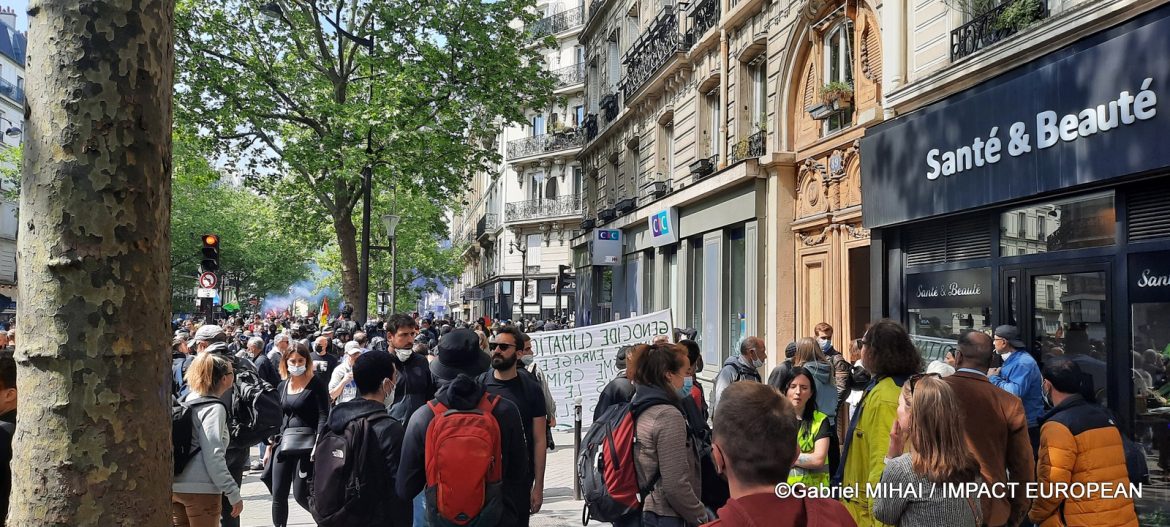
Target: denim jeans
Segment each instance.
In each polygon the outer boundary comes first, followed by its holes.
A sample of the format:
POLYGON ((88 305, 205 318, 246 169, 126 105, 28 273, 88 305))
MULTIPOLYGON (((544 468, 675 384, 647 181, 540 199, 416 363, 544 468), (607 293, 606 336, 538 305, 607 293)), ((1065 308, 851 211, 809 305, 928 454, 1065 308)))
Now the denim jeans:
POLYGON ((425 492, 420 492, 413 500, 413 527, 427 527, 425 509, 425 492))

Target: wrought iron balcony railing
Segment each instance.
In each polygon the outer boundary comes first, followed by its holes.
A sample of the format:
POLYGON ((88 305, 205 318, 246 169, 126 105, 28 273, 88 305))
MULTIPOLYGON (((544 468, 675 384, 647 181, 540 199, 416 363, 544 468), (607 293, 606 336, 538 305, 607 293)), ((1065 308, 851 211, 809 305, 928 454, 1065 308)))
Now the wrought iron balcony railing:
POLYGON ((0 94, 6 96, 19 104, 23 104, 25 101, 25 96, 24 89, 13 84, 6 80, 0 79, 0 94))
POLYGON ((581 128, 583 131, 586 141, 591 141, 597 136, 598 132, 597 114, 588 114, 582 124, 581 128))
POLYGON ((511 222, 570 216, 580 216, 583 212, 583 194, 570 194, 551 199, 544 199, 507 203, 505 209, 505 215, 506 221, 511 222))
POLYGON ((679 33, 678 20, 673 6, 667 5, 661 9, 650 26, 633 44, 623 60, 627 67, 626 75, 621 82, 620 90, 624 100, 629 101, 632 95, 636 92, 665 65, 668 60, 678 52, 683 50, 683 36, 679 33))
POLYGON ((597 14, 608 0, 593 0, 590 4, 588 15, 588 18, 591 19, 597 14))
POLYGON ((1008 38, 1032 22, 1049 16, 1048 0, 1006 0, 987 12, 974 18, 969 22, 951 31, 951 48, 950 55, 952 63, 1008 38))
POLYGON ((684 45, 688 49, 694 46, 705 33, 717 24, 720 16, 720 0, 700 0, 692 9, 688 16, 692 20, 690 29, 688 30, 684 39, 684 45))
POLYGON ((574 129, 570 129, 566 131, 527 137, 510 141, 507 145, 507 155, 509 160, 529 157, 581 147, 585 141, 585 135, 574 129))
POLYGON ((496 231, 500 226, 499 215, 495 213, 486 213, 477 221, 476 233, 476 237, 480 238, 488 234, 496 231))
POLYGON ((555 89, 561 89, 584 83, 585 77, 585 65, 582 63, 578 63, 552 71, 551 73, 555 80, 555 89))
POLYGON ((580 26, 584 24, 584 9, 580 7, 569 10, 546 17, 535 22, 530 26, 529 31, 532 39, 539 39, 551 35, 558 34, 580 26))
POLYGON ((729 165, 746 159, 762 157, 765 153, 766 131, 761 130, 745 139, 743 139, 736 143, 729 153, 729 165))

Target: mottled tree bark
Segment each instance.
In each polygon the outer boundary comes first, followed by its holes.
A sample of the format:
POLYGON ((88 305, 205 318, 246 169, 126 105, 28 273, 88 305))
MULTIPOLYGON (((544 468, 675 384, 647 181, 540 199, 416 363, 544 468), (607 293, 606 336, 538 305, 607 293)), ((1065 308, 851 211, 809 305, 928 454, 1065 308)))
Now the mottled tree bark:
POLYGON ((169 524, 171 473, 168 410, 169 229, 173 63, 173 0, 32 0, 28 9, 30 25, 26 77, 29 86, 19 232, 18 380, 20 416, 15 438, 10 526, 160 526, 169 524))
MULTIPOLYGON (((357 229, 352 219, 352 210, 343 214, 334 214, 333 219, 341 256, 342 280, 342 293, 346 304, 355 304, 359 301, 359 264, 357 238, 357 229)), ((330 316, 336 316, 339 312, 335 305, 330 316)), ((362 324, 365 320, 358 319, 362 324)))

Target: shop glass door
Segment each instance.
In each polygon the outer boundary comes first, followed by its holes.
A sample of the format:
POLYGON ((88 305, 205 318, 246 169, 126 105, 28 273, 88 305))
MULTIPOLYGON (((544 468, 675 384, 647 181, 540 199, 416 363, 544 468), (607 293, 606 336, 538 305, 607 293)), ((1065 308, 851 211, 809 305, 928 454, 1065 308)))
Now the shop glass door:
POLYGON ((1054 272, 1034 271, 1029 273, 1031 289, 1031 346, 1041 363, 1053 357, 1062 356, 1074 360, 1092 386, 1083 386, 1083 392, 1094 397, 1099 404, 1107 405, 1107 369, 1106 364, 1111 336, 1109 321, 1109 273, 1104 270, 1085 270, 1072 272, 1054 272))

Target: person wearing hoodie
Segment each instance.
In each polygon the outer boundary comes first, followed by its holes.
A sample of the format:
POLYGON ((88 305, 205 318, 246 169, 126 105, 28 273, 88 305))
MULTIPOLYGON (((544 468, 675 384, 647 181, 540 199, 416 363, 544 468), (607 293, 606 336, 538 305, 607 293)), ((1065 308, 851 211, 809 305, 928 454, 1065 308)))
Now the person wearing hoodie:
POLYGON ((413 344, 418 331, 417 323, 409 315, 396 314, 389 317, 386 323, 386 329, 390 348, 399 377, 394 390, 390 411, 390 416, 403 423, 407 423, 412 414, 435 395, 437 386, 429 368, 429 363, 426 357, 413 351, 413 344))
POLYGON ((712 413, 716 413, 721 392, 733 383, 743 380, 763 382, 758 369, 763 367, 767 358, 766 349, 763 340, 755 336, 748 336, 741 341, 739 347, 739 354, 728 358, 724 363, 716 379, 710 405, 712 413))
POLYGON ((687 422, 680 405, 683 398, 689 396, 685 381, 689 364, 686 349, 678 344, 661 343, 653 346, 640 345, 632 368, 636 391, 630 408, 635 418, 636 437, 639 447, 635 449, 635 466, 639 488, 650 488, 643 502, 641 525, 661 527, 698 526, 710 520, 701 499, 700 469, 697 446, 687 431, 687 422))
POLYGON ((229 439, 226 407, 216 400, 232 388, 234 369, 227 358, 217 354, 203 353, 193 360, 184 377, 191 390, 183 402, 191 406, 192 442, 198 449, 179 474, 174 477, 171 506, 173 526, 213 527, 219 524, 221 495, 231 504, 230 514, 234 519, 242 512, 243 504, 240 487, 231 474, 225 457, 229 439))
POLYGON ((791 404, 779 393, 770 387, 753 383, 739 383, 725 390, 721 410, 714 416, 714 452, 717 470, 727 478, 732 497, 718 512, 719 519, 704 525, 714 527, 848 527, 855 526, 853 519, 839 502, 828 498, 778 497, 776 482, 787 481, 791 467, 800 454, 797 442, 799 424, 791 404))
POLYGON ((598 421, 603 413, 611 406, 632 400, 635 390, 633 385, 627 377, 627 362, 632 346, 626 346, 618 350, 615 360, 616 376, 603 388, 595 407, 593 421, 598 421))
POLYGON ((816 383, 817 396, 816 403, 817 410, 823 413, 830 419, 831 424, 835 418, 838 400, 838 392, 834 384, 835 379, 829 360, 822 351, 822 347, 814 339, 806 337, 798 340, 796 344, 796 350, 791 361, 785 361, 772 370, 767 383, 784 393, 787 388, 783 381, 791 378, 791 370, 796 367, 803 367, 812 375, 816 383))
MULTIPOLYGON (((520 414, 515 404, 505 398, 495 398, 499 401, 491 412, 499 427, 502 452, 502 482, 503 510, 498 525, 508 527, 518 525, 527 514, 530 506, 530 490, 527 485, 529 464, 520 414)), ((396 492, 399 498, 410 499, 421 494, 426 484, 426 466, 428 455, 425 448, 428 430, 435 417, 433 412, 424 410, 413 413, 406 429, 401 460, 397 471, 396 492)), ((444 379, 434 400, 453 410, 474 410, 487 392, 475 379, 462 372, 456 372, 454 378, 444 379)), ((471 338, 456 336, 465 347, 459 351, 463 354, 482 354, 478 349, 478 338, 469 330, 454 330, 440 341, 440 346, 455 344, 451 336, 466 332, 471 338)), ((455 371, 444 368, 443 373, 450 373, 455 371)))
MULTIPOLYGON (((387 412, 384 402, 388 395, 394 391, 397 376, 394 358, 386 351, 372 351, 360 355, 352 366, 353 380, 357 387, 358 397, 350 401, 338 404, 329 415, 328 427, 333 433, 341 435, 349 424, 355 420, 387 412)), ((405 431, 403 424, 392 418, 372 421, 370 425, 378 442, 381 455, 375 462, 380 464, 386 476, 375 482, 364 482, 368 484, 381 483, 384 487, 366 488, 379 498, 366 502, 378 509, 373 511, 364 511, 363 517, 381 519, 370 526, 404 527, 412 525, 413 520, 410 500, 401 498, 395 492, 395 480, 400 465, 405 431)))

